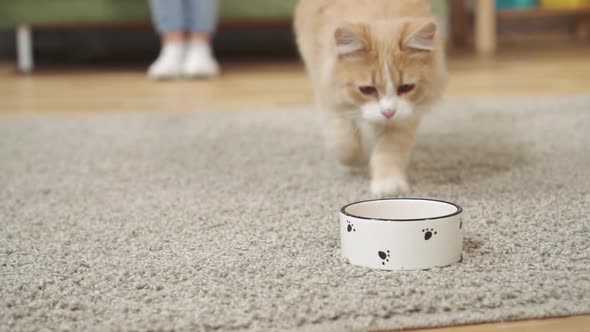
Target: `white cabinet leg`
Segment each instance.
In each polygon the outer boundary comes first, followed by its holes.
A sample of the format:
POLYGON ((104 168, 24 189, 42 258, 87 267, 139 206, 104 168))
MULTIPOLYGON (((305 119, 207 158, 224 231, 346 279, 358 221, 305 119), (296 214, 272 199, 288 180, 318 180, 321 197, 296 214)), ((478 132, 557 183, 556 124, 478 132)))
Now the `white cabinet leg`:
POLYGON ((33 46, 33 41, 32 30, 30 26, 26 25, 19 25, 16 32, 17 52, 18 70, 24 73, 31 73, 34 67, 33 46))

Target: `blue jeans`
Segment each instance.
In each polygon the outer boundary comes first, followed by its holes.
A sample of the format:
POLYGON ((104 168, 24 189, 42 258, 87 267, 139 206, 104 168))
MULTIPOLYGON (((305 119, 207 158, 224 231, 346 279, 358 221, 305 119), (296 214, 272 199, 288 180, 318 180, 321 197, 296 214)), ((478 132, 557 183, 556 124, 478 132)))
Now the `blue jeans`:
POLYGON ((179 31, 205 33, 212 34, 216 28, 217 18, 217 0, 150 0, 150 5, 152 12, 153 20, 157 30, 161 34, 174 31, 179 31))

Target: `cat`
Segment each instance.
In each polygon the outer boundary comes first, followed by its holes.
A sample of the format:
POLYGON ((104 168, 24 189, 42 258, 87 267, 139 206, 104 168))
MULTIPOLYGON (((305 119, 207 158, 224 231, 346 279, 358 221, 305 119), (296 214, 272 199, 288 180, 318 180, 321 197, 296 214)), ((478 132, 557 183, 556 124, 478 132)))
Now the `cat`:
POLYGON ((317 105, 322 111, 325 130, 325 137, 328 148, 343 164, 351 166, 368 164, 371 172, 371 193, 379 197, 398 195, 408 191, 407 169, 416 138, 416 133, 421 119, 441 97, 446 86, 446 65, 444 46, 437 23, 428 0, 300 0, 295 11, 294 26, 297 43, 313 88, 317 105))

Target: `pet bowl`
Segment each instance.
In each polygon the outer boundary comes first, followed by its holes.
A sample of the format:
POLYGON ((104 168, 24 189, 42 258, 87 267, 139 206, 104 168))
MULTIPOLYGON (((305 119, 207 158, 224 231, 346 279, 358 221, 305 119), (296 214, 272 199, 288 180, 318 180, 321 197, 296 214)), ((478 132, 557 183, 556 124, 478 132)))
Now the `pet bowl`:
POLYGON ((461 261, 463 246, 463 211, 461 207, 455 204, 443 201, 428 199, 408 198, 406 199, 384 199, 365 201, 350 204, 343 207, 340 213, 341 237, 341 253, 344 260, 351 264, 370 268, 386 270, 416 270, 447 266, 461 261))

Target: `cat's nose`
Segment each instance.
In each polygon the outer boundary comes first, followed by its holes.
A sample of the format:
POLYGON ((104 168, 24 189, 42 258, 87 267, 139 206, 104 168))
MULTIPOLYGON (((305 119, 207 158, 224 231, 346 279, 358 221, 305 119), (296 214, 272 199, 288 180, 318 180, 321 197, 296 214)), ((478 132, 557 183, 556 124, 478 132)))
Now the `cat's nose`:
POLYGON ((392 109, 386 109, 381 111, 381 113, 388 119, 390 119, 395 115, 396 111, 392 109))

